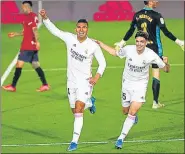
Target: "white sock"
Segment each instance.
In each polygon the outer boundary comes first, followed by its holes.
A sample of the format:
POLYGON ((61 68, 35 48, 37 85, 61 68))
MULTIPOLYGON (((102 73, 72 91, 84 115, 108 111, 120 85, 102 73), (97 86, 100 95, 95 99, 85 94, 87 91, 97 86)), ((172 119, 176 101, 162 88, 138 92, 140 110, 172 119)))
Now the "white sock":
POLYGON ((78 142, 80 135, 83 124, 83 113, 75 113, 74 116, 75 116, 74 125, 73 137, 72 142, 78 143, 78 142))
POLYGON ((129 131, 132 127, 134 125, 135 119, 136 116, 133 116, 129 114, 128 115, 123 125, 123 126, 120 136, 119 135, 118 139, 122 139, 122 142, 126 136, 127 135, 129 131))
POLYGON ((85 106, 84 110, 85 109, 92 107, 92 103, 91 99, 88 99, 88 100, 85 105, 85 106))

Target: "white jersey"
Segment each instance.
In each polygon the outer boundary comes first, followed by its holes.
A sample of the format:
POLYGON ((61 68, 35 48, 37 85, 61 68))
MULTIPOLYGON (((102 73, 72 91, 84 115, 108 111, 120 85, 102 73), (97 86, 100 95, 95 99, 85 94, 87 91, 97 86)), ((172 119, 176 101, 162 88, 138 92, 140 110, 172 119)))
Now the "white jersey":
POLYGON ((152 50, 146 47, 143 53, 142 54, 138 54, 136 49, 136 45, 128 45, 122 48, 117 52, 117 57, 118 55, 121 59, 122 58, 126 57, 125 66, 123 74, 123 81, 134 82, 140 81, 140 83, 144 83, 147 84, 149 79, 149 68, 151 64, 157 64, 159 68, 163 68, 165 65, 165 64, 157 54, 152 50))
POLYGON ((105 59, 101 49, 97 43, 92 40, 88 38, 83 42, 81 44, 78 40, 77 37, 78 36, 71 33, 62 31, 57 28, 48 18, 47 20, 43 20, 44 23, 48 30, 54 35, 58 37, 63 40, 66 44, 67 50, 67 59, 68 57, 67 68, 68 88, 72 88, 77 87, 81 84, 84 84, 80 82, 92 77, 92 69, 91 67, 94 55, 99 65, 97 72, 98 73, 102 75, 105 69, 106 65, 105 59))

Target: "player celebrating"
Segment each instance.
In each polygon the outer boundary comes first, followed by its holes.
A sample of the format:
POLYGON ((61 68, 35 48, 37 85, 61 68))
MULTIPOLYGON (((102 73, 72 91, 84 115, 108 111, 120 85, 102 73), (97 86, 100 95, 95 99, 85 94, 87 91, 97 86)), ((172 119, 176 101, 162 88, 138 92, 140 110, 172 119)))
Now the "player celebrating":
MULTIPOLYGON (((160 58, 162 58, 163 54, 162 43, 161 45, 160 34, 160 29, 162 30, 165 35, 166 36, 177 44, 184 50, 184 41, 182 41, 178 39, 170 32, 168 30, 165 24, 164 19, 160 13, 154 11, 153 9, 156 8, 158 1, 152 0, 148 0, 150 1, 144 1, 145 7, 141 10, 136 13, 135 14, 129 30, 128 31, 121 42, 117 43, 115 43, 117 49, 118 48, 122 47, 127 44, 126 43, 126 42, 134 33, 136 26, 138 30, 141 30, 148 33, 149 35, 149 39, 147 45, 147 47, 151 49, 156 53, 157 53, 160 58)), ((152 108, 156 109, 164 106, 164 104, 160 104, 158 101, 160 88, 160 72, 158 67, 156 64, 152 64, 153 84, 152 82, 153 98, 153 104, 152 108)))
POLYGON ((149 68, 151 64, 156 64, 160 68, 162 68, 165 72, 169 72, 169 65, 167 62, 167 57, 163 57, 163 62, 161 59, 154 51, 146 47, 146 46, 148 39, 148 34, 142 31, 138 31, 135 37, 136 41, 136 45, 129 45, 124 47, 119 50, 117 50, 99 41, 96 42, 100 45, 101 49, 102 48, 109 53, 114 56, 117 56, 121 58, 127 57, 126 58, 125 66, 122 79, 122 101, 123 113, 128 115, 123 125, 122 131, 115 144, 116 148, 121 149, 124 140, 129 131, 135 123, 137 123, 138 118, 136 114, 139 110, 145 101, 145 97, 149 78, 149 68))
POLYGON ((105 59, 103 54, 99 46, 92 40, 87 37, 88 29, 88 23, 85 19, 81 19, 77 22, 76 27, 76 35, 71 33, 60 30, 49 20, 46 14, 45 10, 41 10, 40 15, 42 16, 44 24, 51 33, 59 38, 64 41, 67 47, 67 56, 68 60, 67 65, 67 85, 68 95, 70 106, 74 114, 74 125, 73 138, 71 143, 69 147, 68 146, 68 151, 72 151, 77 149, 77 145, 80 135, 83 124, 83 113, 86 108, 94 108, 94 102, 91 102, 90 98, 92 93, 93 87, 98 81, 102 75, 105 69, 106 65, 105 59), (92 78, 91 66, 94 55, 97 60, 99 65, 96 75, 92 78))
POLYGON ((17 32, 12 32, 7 35, 11 38, 12 38, 16 36, 23 36, 23 40, 21 46, 20 51, 17 62, 16 67, 16 68, 13 79, 12 84, 5 86, 3 86, 3 90, 4 89, 7 91, 15 92, 16 90, 16 85, 21 75, 22 69, 24 65, 25 62, 28 62, 32 64, 32 66, 35 70, 40 78, 40 79, 42 82, 42 86, 36 91, 41 92, 49 90, 49 87, 46 80, 45 75, 42 69, 38 60, 38 51, 40 48, 40 44, 38 40, 38 32, 37 27, 38 19, 36 14, 32 12, 32 2, 30 1, 23 1, 22 4, 22 9, 25 15, 24 18, 22 25, 23 23, 23 31, 19 33, 17 32))

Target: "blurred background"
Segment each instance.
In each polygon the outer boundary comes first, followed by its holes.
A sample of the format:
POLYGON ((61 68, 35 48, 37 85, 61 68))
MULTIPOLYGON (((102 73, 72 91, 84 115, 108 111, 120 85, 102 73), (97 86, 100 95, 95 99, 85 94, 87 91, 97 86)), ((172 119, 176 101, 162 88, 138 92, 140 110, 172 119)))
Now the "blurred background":
MULTIPOLYGON (((34 1, 33 4, 33 10, 34 12, 38 12, 38 10, 42 8, 46 9, 47 12, 50 18, 54 21, 61 21, 59 20, 68 21, 75 21, 79 19, 80 18, 85 18, 91 21, 91 20, 98 21, 116 21, 131 20, 134 12, 139 10, 144 7, 143 1, 103 1, 98 1, 44 1, 34 1)), ((1 22, 4 23, 19 23, 21 20, 21 13, 19 9, 21 5, 21 1, 2 1, 1 4, 1 22)), ((180 19, 184 18, 184 1, 161 1, 159 5, 156 10, 160 12, 164 17, 165 18, 175 18, 180 19)))

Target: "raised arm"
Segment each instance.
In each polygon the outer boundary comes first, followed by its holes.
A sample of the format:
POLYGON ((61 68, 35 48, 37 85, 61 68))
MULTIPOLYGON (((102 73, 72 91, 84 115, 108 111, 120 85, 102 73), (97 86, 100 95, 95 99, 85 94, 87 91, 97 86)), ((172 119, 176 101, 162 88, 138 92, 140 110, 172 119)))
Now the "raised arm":
POLYGON ((65 41, 67 36, 65 35, 68 33, 61 31, 63 30, 59 30, 49 19, 46 14, 46 12, 43 8, 39 13, 41 16, 43 20, 43 22, 47 29, 54 35, 65 41))

